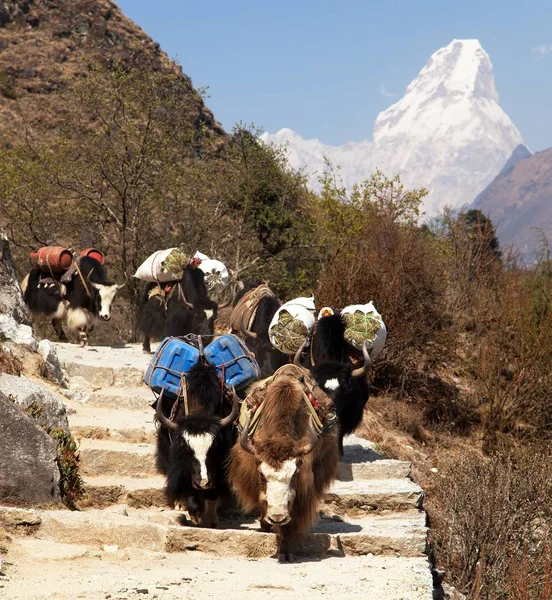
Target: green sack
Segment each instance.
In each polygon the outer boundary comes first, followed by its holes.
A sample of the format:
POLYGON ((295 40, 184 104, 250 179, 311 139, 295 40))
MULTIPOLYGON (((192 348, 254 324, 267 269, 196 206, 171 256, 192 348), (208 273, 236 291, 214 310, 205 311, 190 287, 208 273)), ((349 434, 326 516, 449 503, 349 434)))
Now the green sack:
POLYGON ((287 310, 284 309, 279 312, 278 320, 269 330, 269 334, 272 344, 280 351, 287 354, 295 354, 300 348, 306 340, 309 333, 308 329, 304 322, 299 319, 294 318, 287 310))
POLYGON ((161 264, 162 269, 167 272, 176 275, 179 280, 183 277, 183 272, 189 262, 189 256, 182 251, 178 248, 174 248, 161 264))
POLYGON ((341 315, 346 327, 344 337, 347 342, 357 348, 361 348, 364 343, 368 342, 372 343, 375 339, 382 326, 383 322, 380 316, 374 313, 366 313, 358 310, 353 313, 348 313, 341 315))

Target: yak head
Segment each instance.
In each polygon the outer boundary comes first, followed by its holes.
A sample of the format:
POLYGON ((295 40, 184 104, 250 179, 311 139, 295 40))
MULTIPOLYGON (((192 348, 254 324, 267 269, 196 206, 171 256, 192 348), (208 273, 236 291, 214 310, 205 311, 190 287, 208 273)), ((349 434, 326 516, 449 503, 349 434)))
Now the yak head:
POLYGON ((266 391, 273 399, 274 412, 268 404, 264 409, 259 431, 255 435, 255 439, 249 436, 249 421, 245 426, 240 437, 241 448, 254 457, 257 474, 258 489, 262 518, 272 525, 283 526, 292 520, 292 508, 297 495, 301 479, 312 478, 312 467, 309 456, 317 446, 320 439, 313 426, 310 416, 303 404, 301 387, 298 381, 283 377, 274 381, 266 391))
POLYGON ((217 445, 222 442, 221 436, 225 428, 232 425, 238 413, 239 407, 239 398, 233 389, 233 406, 229 415, 222 418, 214 415, 195 413, 182 417, 175 422, 168 419, 161 410, 161 402, 157 403, 156 413, 158 421, 173 433, 173 444, 178 450, 178 458, 186 464, 175 465, 175 468, 185 468, 185 476, 190 482, 192 487, 198 489, 208 489, 214 487, 215 483, 212 477, 215 471, 216 464, 217 445))
POLYGON ((118 291, 124 287, 127 283, 119 284, 109 284, 91 283, 92 287, 96 290, 96 297, 95 301, 97 313, 102 320, 107 321, 111 319, 111 305, 118 291))

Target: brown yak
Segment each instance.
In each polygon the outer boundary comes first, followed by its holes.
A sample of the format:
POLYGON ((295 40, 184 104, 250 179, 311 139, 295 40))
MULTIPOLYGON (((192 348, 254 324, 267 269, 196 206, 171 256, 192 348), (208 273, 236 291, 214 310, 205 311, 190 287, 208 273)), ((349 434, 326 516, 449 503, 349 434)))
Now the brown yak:
MULTIPOLYGON (((230 457, 229 479, 242 506, 247 511, 260 510, 261 530, 275 532, 278 537, 278 557, 279 561, 294 560, 290 548, 290 540, 295 535, 306 531, 317 520, 319 500, 334 479, 339 456, 337 427, 325 428, 318 434, 313 424, 303 381, 312 382, 304 369, 288 365, 278 370, 271 379, 260 382, 253 387, 253 394, 262 399, 262 413, 252 436, 249 432, 249 418, 240 437, 240 444, 234 445, 230 457)), ((315 403, 322 425, 328 425, 327 418, 334 410, 331 400, 324 394, 317 394, 315 403)))

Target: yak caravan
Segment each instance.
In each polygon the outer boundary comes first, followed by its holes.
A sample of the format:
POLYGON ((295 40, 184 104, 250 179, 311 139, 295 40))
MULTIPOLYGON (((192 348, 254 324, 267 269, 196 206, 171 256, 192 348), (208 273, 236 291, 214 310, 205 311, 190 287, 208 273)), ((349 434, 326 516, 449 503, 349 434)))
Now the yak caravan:
MULTIPOLYGON (((190 522, 209 527, 218 526, 218 503, 232 488, 245 511, 260 511, 261 531, 277 533, 279 561, 294 560, 294 538, 306 531, 316 519, 320 499, 334 480, 339 456, 343 454, 343 437, 352 433, 360 424, 369 392, 366 378, 373 361, 385 343, 386 329, 382 318, 371 303, 346 307, 339 313, 325 306, 317 315, 314 298, 297 298, 283 304, 265 284, 246 290, 235 302, 230 321, 232 332, 213 338, 192 333, 165 338, 155 353, 146 372, 145 381, 155 395, 154 408, 158 423, 156 463, 158 470, 166 476, 165 498, 177 509, 184 509, 190 522), (253 342, 258 353, 266 358, 261 368, 251 348, 253 342), (308 369, 301 364, 303 352, 308 356, 308 369)), ((193 268, 191 259, 181 270, 193 268)))
MULTIPOLYGON (((193 257, 176 247, 150 254, 133 276, 146 284, 137 312, 137 321, 144 337, 143 352, 151 352, 151 339, 162 339, 145 372, 144 382, 153 393, 151 418, 156 424, 155 467, 164 479, 164 500, 182 514, 183 523, 215 529, 221 523, 220 511, 231 504, 233 495, 245 511, 258 514, 261 531, 276 533, 278 559, 285 562, 301 551, 295 541, 315 523, 321 501, 337 475, 338 462, 345 452, 343 439, 359 427, 369 395, 368 376, 374 359, 382 351, 388 331, 373 303, 348 305, 344 308, 316 307, 314 297, 297 297, 284 302, 264 283, 247 287, 236 281, 237 297, 218 303, 228 291, 230 276, 225 264, 197 252, 193 257), (227 326, 214 330, 218 310, 233 303, 227 326)), ((31 256, 33 268, 22 284, 25 300, 33 314, 48 314, 61 341, 65 339, 64 329, 77 330, 81 343, 86 345, 95 318, 109 319, 111 304, 120 285, 108 283, 103 253, 90 248, 77 255, 64 247, 43 248, 31 256)))

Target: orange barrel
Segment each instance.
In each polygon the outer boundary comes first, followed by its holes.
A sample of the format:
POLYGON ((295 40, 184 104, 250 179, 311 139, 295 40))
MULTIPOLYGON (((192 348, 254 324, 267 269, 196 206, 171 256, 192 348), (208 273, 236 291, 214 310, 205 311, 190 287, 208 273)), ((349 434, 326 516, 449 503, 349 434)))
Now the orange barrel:
POLYGON ((41 248, 38 250, 31 253, 30 258, 31 265, 45 271, 62 271, 66 270, 71 266, 73 259, 72 253, 67 248, 59 246, 47 246, 41 248))
POLYGON ((83 250, 79 256, 83 257, 87 256, 96 260, 102 265, 104 264, 105 260, 104 254, 99 250, 94 248, 90 248, 83 250))

